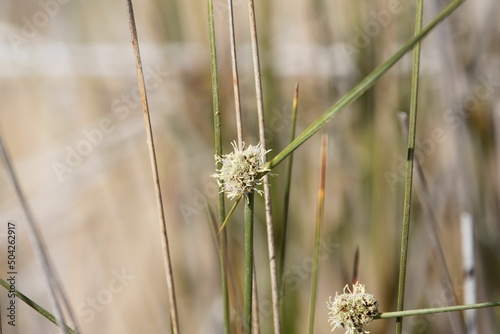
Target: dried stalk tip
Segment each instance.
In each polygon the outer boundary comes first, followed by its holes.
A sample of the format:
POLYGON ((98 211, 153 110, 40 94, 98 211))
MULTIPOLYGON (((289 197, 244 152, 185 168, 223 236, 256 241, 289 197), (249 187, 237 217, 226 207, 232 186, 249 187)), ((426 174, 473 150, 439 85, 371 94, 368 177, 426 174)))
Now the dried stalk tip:
POLYGON ((367 333, 362 327, 372 321, 378 314, 378 302, 373 295, 365 293, 365 288, 363 284, 357 283, 353 285, 353 291, 351 292, 348 285, 344 286, 343 294, 336 293, 334 300, 330 296, 327 306, 330 311, 329 313, 329 323, 333 326, 332 331, 338 327, 342 327, 346 329, 346 334, 367 333))
POLYGON ((216 163, 220 162, 223 166, 210 176, 217 178, 217 182, 229 199, 238 198, 243 195, 255 191, 262 195, 262 191, 255 188, 263 183, 262 178, 256 178, 260 173, 270 171, 263 167, 265 163, 265 156, 269 151, 264 150, 260 143, 255 146, 250 145, 244 150, 244 143, 240 149, 235 142, 231 143, 235 151, 221 157, 215 156, 216 163))

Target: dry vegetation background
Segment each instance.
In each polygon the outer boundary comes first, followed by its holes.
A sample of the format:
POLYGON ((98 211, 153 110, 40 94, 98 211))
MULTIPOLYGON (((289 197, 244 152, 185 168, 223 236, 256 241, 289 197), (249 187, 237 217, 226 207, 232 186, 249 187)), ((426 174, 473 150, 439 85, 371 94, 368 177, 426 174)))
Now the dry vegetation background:
MULTIPOLYGON (((82 327, 84 333, 169 333, 168 307, 154 194, 141 109, 135 94, 137 85, 125 1, 11 1, 0 1, 0 125, 22 185, 82 327), (52 3, 52 17, 46 15, 42 3, 52 3)), ((500 300, 500 223, 500 6, 497 0, 468 1, 423 42, 417 148, 431 192, 431 199, 438 216, 440 236, 457 295, 463 300, 459 217, 464 210, 473 214, 478 301, 500 300)), ((156 141, 180 315, 182 333, 221 333, 222 319, 218 258, 204 203, 216 206, 215 181, 208 176, 214 171, 212 114, 206 1, 142 0, 134 3, 156 141)), ((411 54, 405 57, 359 100, 324 127, 329 136, 329 159, 326 193, 327 197, 315 332, 328 333, 326 300, 350 281, 355 248, 360 247, 360 280, 379 300, 383 311, 395 310, 403 197, 405 145, 396 114, 409 108, 411 54)), ((291 101, 295 82, 300 82, 299 133, 413 34, 415 8, 413 1, 299 1, 256 1, 264 83, 264 97, 271 157, 285 147, 289 136, 291 101)), ((319 136, 315 136, 296 152, 292 187, 290 233, 287 243, 285 333, 303 333, 306 327, 314 233, 315 207, 319 173, 319 136)), ((18 222, 18 289, 49 309, 48 288, 27 237, 27 225, 3 163, 0 168, 1 277, 5 276, 5 242, 7 221, 18 222)), ((421 204, 415 195, 412 215, 406 309, 444 305, 450 296, 441 286, 424 226, 421 204)), ((237 42, 246 143, 255 144, 258 137, 247 6, 246 1, 234 0, 237 42)), ((214 0, 222 100, 225 153, 236 136, 225 0, 214 0)), ((270 299, 267 249, 262 202, 259 198, 255 237, 262 333, 271 333, 270 299)), ((9 333, 57 333, 56 327, 19 301, 16 328, 3 328, 9 333)), ((230 254, 237 288, 242 280, 242 213, 228 225, 230 254)), ((447 314, 406 319, 406 333, 448 333, 450 326, 447 314)), ((277 242, 280 246, 284 171, 284 164, 278 167, 272 184, 277 242)), ((480 333, 496 333, 500 327, 499 309, 479 310, 480 333)), ((426 1, 425 20, 429 20, 445 5, 446 1, 426 1)), ((373 334, 392 331, 393 321, 383 320, 370 325, 373 334)), ((3 327, 6 294, 1 292, 3 327)))

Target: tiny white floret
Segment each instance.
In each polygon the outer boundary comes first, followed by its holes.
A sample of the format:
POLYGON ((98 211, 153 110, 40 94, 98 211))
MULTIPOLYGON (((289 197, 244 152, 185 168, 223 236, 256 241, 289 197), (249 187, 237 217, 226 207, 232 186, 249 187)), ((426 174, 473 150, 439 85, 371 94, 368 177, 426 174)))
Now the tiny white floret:
POLYGON ((362 327, 372 321, 378 314, 378 302, 373 295, 365 293, 365 288, 363 284, 357 283, 353 285, 353 291, 351 292, 348 285, 345 286, 342 294, 336 293, 334 300, 330 296, 327 306, 330 311, 328 322, 333 326, 332 331, 338 327, 342 327, 346 329, 346 334, 370 333, 362 328, 362 327))

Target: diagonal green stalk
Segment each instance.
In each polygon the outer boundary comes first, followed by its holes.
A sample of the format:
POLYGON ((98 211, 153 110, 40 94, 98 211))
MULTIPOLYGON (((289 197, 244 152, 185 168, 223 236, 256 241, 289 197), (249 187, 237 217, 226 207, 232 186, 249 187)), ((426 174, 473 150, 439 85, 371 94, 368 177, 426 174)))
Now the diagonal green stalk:
MULTIPOLYGON (((280 277, 280 298, 281 320, 282 323, 284 311, 283 304, 285 297, 284 268, 286 257, 286 242, 288 231, 288 224, 289 208, 291 185, 291 180, 293 165, 293 152, 288 159, 288 161, 285 179, 284 201, 283 208, 283 228, 281 245, 278 277, 280 277)), ((293 102, 290 135, 290 142, 292 142, 295 137, 296 123, 298 107, 298 100, 299 86, 297 82, 295 88, 293 102)))
POLYGON ((313 334, 314 330, 315 308, 316 304, 319 266, 320 244, 321 230, 324 214, 325 191, 326 169, 327 145, 327 136, 323 134, 321 145, 321 163, 320 184, 318 194, 318 201, 316 222, 315 231, 314 253, 313 258, 313 263, 311 281, 311 286, 308 330, 308 334, 313 334))
POLYGON ((485 308, 496 307, 500 307, 500 301, 495 302, 489 302, 473 304, 465 305, 448 306, 444 307, 436 308, 429 308, 425 309, 409 310, 393 312, 384 312, 379 314, 375 319, 384 319, 397 317, 396 318, 411 316, 432 314, 448 312, 461 311, 465 310, 485 308))
POLYGON ((222 219, 224 219, 218 230, 218 234, 220 234, 231 217, 238 205, 240 201, 243 196, 239 196, 233 205, 225 219, 222 216, 222 219))
POLYGON ((244 334, 252 334, 252 293, 253 271, 253 226, 254 204, 254 193, 250 192, 246 197, 244 218, 245 228, 244 262, 244 334))
MULTIPOLYGON (((211 70, 213 105, 214 133, 215 145, 215 152, 216 156, 222 156, 222 142, 221 129, 220 106, 219 90, 217 64, 215 32, 213 5, 213 0, 208 0, 208 14, 209 28, 210 48, 211 70)), ((230 308, 228 294, 227 261, 227 234, 225 230, 223 231, 225 216, 224 194, 219 186, 218 203, 218 220, 222 223, 218 233, 219 243, 220 271, 224 318, 224 333, 230 333, 230 308)), ((219 170, 222 166, 222 162, 216 161, 216 169, 219 170)))
MULTIPOLYGON (((32 308, 41 315, 51 322, 58 326, 59 326, 58 322, 55 317, 51 313, 22 293, 16 289, 14 292, 16 297, 25 303, 32 308)), ((3 287, 9 291, 10 287, 10 284, 0 278, 0 283, 3 287)), ((70 334, 77 334, 77 332, 65 324, 64 326, 65 331, 70 334)))
POLYGON ((442 12, 426 26, 416 35, 408 40, 398 51, 382 64, 376 68, 339 100, 334 104, 321 116, 299 135, 297 138, 265 165, 265 168, 271 170, 284 160, 290 154, 307 140, 320 130, 323 126, 341 111, 352 103, 362 95, 375 84, 378 79, 384 74, 408 52, 412 49, 414 45, 424 37, 437 25, 452 13, 455 9, 459 7, 463 0, 455 0, 444 8, 442 12))
POLYGON ((142 66, 142 62, 140 53, 138 37, 133 8, 132 0, 127 0, 128 16, 131 35, 131 40, 135 58, 138 83, 146 131, 148 148, 154 186, 161 236, 162 249, 163 255, 165 274, 170 307, 170 313, 172 333, 179 334, 179 322, 174 282, 169 246, 166 222, 161 190, 158 168, 154 139, 147 97, 144 74, 142 66))
MULTIPOLYGON (((416 124, 418 104, 419 73, 420 65, 421 41, 415 43, 413 58, 411 87, 410 110, 408 140, 408 146, 406 168, 405 193, 404 192, 402 239, 401 243, 400 262, 399 273, 398 290, 397 311, 402 311, 404 308, 404 299, 406 280, 407 263, 411 205, 413 177, 414 155, 414 150, 416 131, 416 124)), ((415 29, 415 35, 419 34, 422 28, 423 8, 423 0, 417 0, 417 7, 415 29)), ((403 319, 401 316, 396 319, 396 333, 401 334, 403 319)))

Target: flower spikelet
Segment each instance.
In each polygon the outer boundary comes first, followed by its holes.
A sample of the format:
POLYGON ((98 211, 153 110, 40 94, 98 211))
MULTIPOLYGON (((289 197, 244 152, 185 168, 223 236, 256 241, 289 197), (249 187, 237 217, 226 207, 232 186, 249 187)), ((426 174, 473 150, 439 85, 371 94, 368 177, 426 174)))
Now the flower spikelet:
POLYGON ((346 329, 346 334, 365 333, 370 333, 362 328, 363 326, 372 321, 378 314, 378 302, 373 295, 365 293, 365 288, 363 284, 357 283, 353 285, 353 291, 351 292, 348 285, 345 286, 342 294, 336 293, 334 300, 330 296, 327 306, 330 311, 329 313, 329 322, 333 327, 332 331, 338 327, 342 327, 346 329))
POLYGON ((269 152, 262 148, 260 143, 255 146, 249 145, 245 150, 244 143, 240 149, 234 141, 232 144, 234 151, 221 157, 215 156, 216 162, 223 166, 210 176, 217 178, 218 183, 229 199, 233 199, 256 190, 260 195, 262 191, 255 188, 263 183, 262 177, 258 177, 259 173, 269 171, 263 167, 265 163, 265 155, 269 152))

